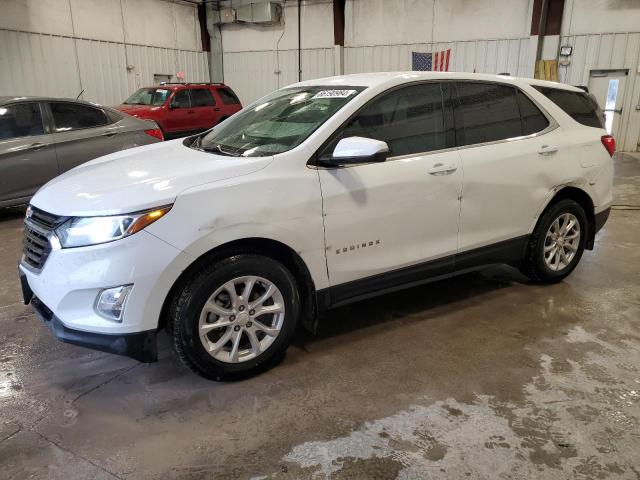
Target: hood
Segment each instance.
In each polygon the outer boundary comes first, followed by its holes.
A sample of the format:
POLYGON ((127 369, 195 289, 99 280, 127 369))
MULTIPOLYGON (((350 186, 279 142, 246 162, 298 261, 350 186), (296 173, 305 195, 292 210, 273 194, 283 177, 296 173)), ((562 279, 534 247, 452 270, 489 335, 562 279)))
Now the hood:
POLYGON ((161 106, 141 105, 136 105, 122 104, 111 107, 117 110, 134 116, 139 116, 143 118, 152 115, 156 112, 160 111, 162 108, 161 106))
POLYGON ((101 157, 79 166, 53 179, 40 189, 32 199, 31 204, 40 209, 57 215, 72 216, 88 216, 122 214, 173 203, 180 192, 196 186, 249 174, 266 167, 274 157, 233 157, 217 155, 192 149, 183 145, 180 139, 126 150, 101 157))

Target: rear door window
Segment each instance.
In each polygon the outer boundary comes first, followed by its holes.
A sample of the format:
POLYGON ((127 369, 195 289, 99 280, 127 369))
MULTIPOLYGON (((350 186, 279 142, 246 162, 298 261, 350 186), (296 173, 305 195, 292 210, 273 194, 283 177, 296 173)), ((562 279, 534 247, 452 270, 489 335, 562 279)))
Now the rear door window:
POLYGON ((589 95, 583 92, 575 92, 567 90, 537 86, 533 87, 542 93, 576 121, 581 124, 586 126, 598 128, 604 128, 603 115, 596 101, 589 95))
POLYGON ((45 134, 40 106, 38 103, 29 102, 31 103, 22 103, 0 106, 0 140, 45 134))
POLYGON ((540 132, 549 126, 549 122, 543 113, 538 108, 525 94, 518 90, 517 95, 517 99, 522 121, 522 125, 523 135, 528 135, 540 132))
POLYGON ((192 89, 191 92, 191 107, 213 106, 216 105, 212 94, 209 89, 192 89))
POLYGON ((363 108, 343 131, 340 138, 355 136, 367 137, 386 142, 389 147, 391 157, 432 151, 445 148, 445 130, 443 110, 443 98, 440 83, 427 83, 400 88, 373 100, 363 108))
POLYGON ((219 88, 217 91, 221 98, 224 104, 232 105, 235 104, 240 104, 240 102, 234 92, 229 89, 225 88, 219 88))
POLYGON ((456 82, 454 88, 454 114, 456 129, 456 139, 458 146, 470 145, 502 140, 518 137, 523 135, 522 125, 515 87, 491 83, 469 82, 456 82))
POLYGON ((62 102, 50 102, 49 104, 53 118, 56 132, 99 127, 111 123, 106 114, 100 109, 86 105, 62 102))

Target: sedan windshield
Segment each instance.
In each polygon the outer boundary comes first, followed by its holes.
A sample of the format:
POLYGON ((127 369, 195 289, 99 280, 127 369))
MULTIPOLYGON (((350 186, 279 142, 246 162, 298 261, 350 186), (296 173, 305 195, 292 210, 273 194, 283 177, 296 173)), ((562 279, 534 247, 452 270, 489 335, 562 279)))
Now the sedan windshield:
POLYGON ((269 156, 287 151, 299 145, 327 120, 362 91, 364 87, 341 87, 313 86, 289 88, 277 91, 259 100, 212 130, 195 139, 191 147, 220 154, 238 156, 269 156))
POLYGON ((161 88, 143 88, 138 90, 125 101, 124 104, 135 105, 149 105, 158 106, 164 104, 170 93, 170 90, 161 88))

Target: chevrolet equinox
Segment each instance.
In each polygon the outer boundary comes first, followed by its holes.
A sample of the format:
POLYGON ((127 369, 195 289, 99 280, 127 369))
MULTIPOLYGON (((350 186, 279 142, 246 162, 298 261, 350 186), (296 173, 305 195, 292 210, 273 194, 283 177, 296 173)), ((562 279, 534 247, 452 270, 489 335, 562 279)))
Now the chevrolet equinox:
POLYGON ((298 324, 314 330, 319 314, 332 307, 497 263, 513 264, 536 282, 557 283, 572 272, 608 217, 612 198, 614 140, 603 128, 602 113, 591 96, 578 88, 539 80, 465 73, 411 72, 346 75, 303 82, 273 92, 201 135, 110 154, 77 167, 50 181, 34 195, 26 214, 24 248, 20 269, 24 298, 62 341, 129 356, 144 362, 157 360, 156 333, 165 328, 181 361, 196 372, 211 379, 234 379, 271 366, 287 347, 298 324))

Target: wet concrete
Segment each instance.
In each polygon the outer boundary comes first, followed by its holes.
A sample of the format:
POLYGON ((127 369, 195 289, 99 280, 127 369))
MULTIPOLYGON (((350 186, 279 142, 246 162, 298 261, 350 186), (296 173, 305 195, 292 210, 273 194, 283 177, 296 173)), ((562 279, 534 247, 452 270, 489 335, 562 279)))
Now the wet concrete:
POLYGON ((598 238, 594 252, 587 252, 572 277, 555 286, 531 285, 513 269, 501 267, 385 296, 330 312, 318 337, 299 335, 280 366, 255 378, 235 383, 212 383, 195 376, 179 365, 162 335, 160 362, 151 365, 58 343, 21 302, 15 272, 21 244, 20 214, 3 214, 0 225, 0 478, 129 478, 134 479, 275 478, 394 478, 413 479, 436 478, 640 478, 640 154, 616 159, 616 209, 598 238))

